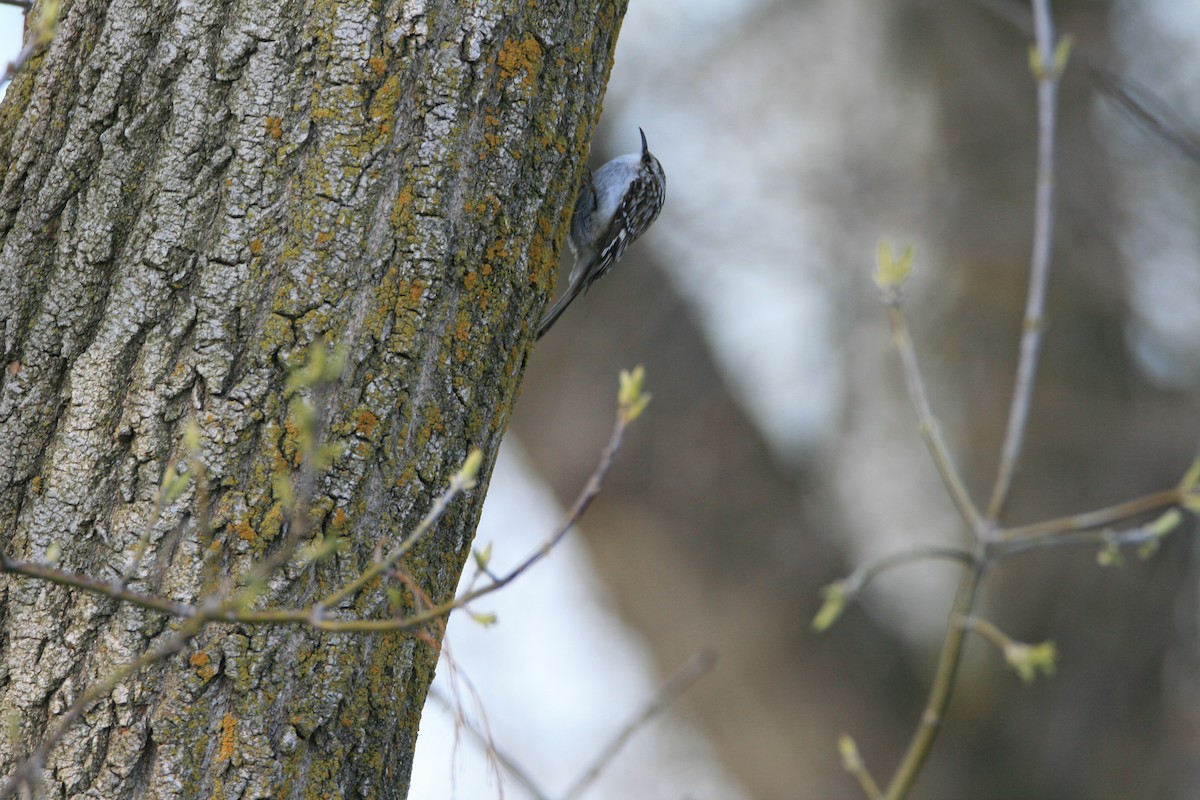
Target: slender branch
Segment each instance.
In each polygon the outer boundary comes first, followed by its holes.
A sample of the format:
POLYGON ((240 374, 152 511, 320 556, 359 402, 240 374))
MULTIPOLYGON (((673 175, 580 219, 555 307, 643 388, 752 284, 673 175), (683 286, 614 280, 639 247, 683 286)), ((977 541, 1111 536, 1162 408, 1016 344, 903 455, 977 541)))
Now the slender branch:
POLYGON ((983 573, 982 564, 971 567, 964 567, 942 648, 930 695, 916 731, 902 760, 891 780, 884 796, 887 800, 899 800, 907 796, 925 763, 939 732, 952 692, 962 652, 966 632, 959 621, 970 616, 983 573))
POLYGON ((1036 550, 1072 546, 1100 546, 1104 548, 1118 548, 1132 545, 1155 546, 1178 525, 1182 518, 1181 513, 1173 507, 1157 519, 1142 525, 1123 530, 1115 531, 1107 528, 1099 530, 1068 530, 1000 543, 994 548, 993 555, 995 559, 1007 558, 1036 550))
POLYGON ((858 750, 857 745, 849 735, 843 735, 839 741, 839 748, 842 758, 843 768, 855 777, 868 800, 882 800, 883 794, 867 767, 865 762, 858 750))
POLYGON ((573 529, 602 488, 604 480, 622 443, 625 431, 632 420, 619 413, 611 436, 594 471, 559 528, 540 546, 516 567, 479 588, 464 592, 448 602, 405 617, 384 619, 358 620, 324 619, 318 609, 286 609, 238 612, 230 615, 228 621, 256 624, 272 623, 303 624, 327 631, 376 633, 408 630, 441 618, 453 611, 506 586, 550 553, 559 542, 573 529))
POLYGON ((1123 502, 1109 507, 1022 526, 1004 529, 998 532, 998 540, 1009 542, 1087 530, 1116 524, 1138 515, 1179 505, 1183 502, 1183 492, 1177 487, 1123 502))
POLYGON ((886 298, 889 320, 893 334, 892 338, 901 362, 911 400, 917 412, 920 431, 937 469, 960 514, 972 530, 979 536, 982 523, 981 514, 969 494, 951 456, 932 411, 912 340, 898 295, 893 293, 886 298))
POLYGON ((0 5, 5 5, 20 8, 27 13, 32 8, 32 0, 0 0, 0 5))
POLYGON ((668 707, 687 689, 711 670, 715 663, 715 654, 710 651, 701 651, 693 656, 667 677, 649 700, 599 753, 591 765, 562 796, 562 800, 577 800, 612 761, 628 741, 651 720, 660 714, 668 707))
POLYGON ((444 514, 453 500, 464 491, 473 485, 473 479, 460 472, 454 475, 447 490, 436 498, 429 511, 409 536, 403 540, 383 558, 375 561, 355 579, 327 596, 317 603, 315 609, 318 614, 327 607, 335 606, 343 600, 354 595, 371 581, 388 571, 401 559, 428 533, 444 514))
POLYGON ((13 60, 8 63, 4 71, 0 76, 0 88, 12 80, 37 50, 40 44, 35 38, 24 46, 13 60))
POLYGON ((1099 91, 1113 99, 1134 121, 1175 148, 1179 153, 1196 162, 1200 162, 1200 141, 1187 122, 1183 119, 1160 97, 1148 89, 1107 69, 1093 68, 1090 73, 1099 91))
POLYGON ((1054 218, 1054 194, 1055 140, 1057 91, 1061 66, 1057 61, 1059 55, 1048 0, 1033 0, 1034 57, 1037 86, 1038 133, 1034 223, 1029 285, 1018 364, 1008 420, 995 481, 987 509, 987 520, 994 521, 999 517, 1007 500, 1026 432, 1038 366, 1043 335, 1043 317, 1049 277, 1054 218))
POLYGON ((21 575, 127 602, 140 607, 165 613, 175 617, 188 618, 195 617, 197 610, 195 606, 161 597, 137 592, 126 588, 121 580, 103 581, 78 573, 65 571, 43 564, 14 560, 0 553, 0 572, 21 575))
POLYGON ((940 546, 926 546, 912 548, 864 563, 855 569, 842 583, 848 594, 859 594, 879 575, 886 571, 918 561, 933 560, 950 560, 959 562, 967 566, 975 566, 977 562, 975 555, 965 549, 940 546))
MULTIPOLYGON (((461 594, 452 600, 405 617, 381 619, 330 619, 325 616, 328 607, 357 592, 373 578, 382 574, 410 549, 413 543, 427 532, 444 513, 451 500, 471 485, 461 471, 452 479, 450 487, 436 501, 416 530, 385 558, 374 562, 355 579, 310 608, 247 609, 255 597, 241 594, 242 602, 227 602, 214 607, 205 608, 131 591, 117 583, 100 581, 41 565, 17 562, 0 555, 0 569, 46 580, 92 593, 129 601, 140 606, 199 621, 251 624, 291 624, 338 632, 384 633, 413 629, 442 618, 453 611, 506 586, 543 558, 573 529, 600 491, 631 420, 621 412, 596 468, 565 519, 548 539, 516 567, 481 587, 461 594)), ((277 554, 253 572, 260 576, 283 566, 277 554)), ((291 535, 282 550, 293 552, 301 535, 291 535)), ((302 478, 302 496, 308 496, 310 481, 302 478)), ((299 519, 293 521, 297 534, 307 528, 299 519)), ((260 581, 251 579, 245 582, 254 587, 260 581)))
POLYGON ((449 698, 434 686, 428 695, 445 710, 453 715, 457 724, 468 733, 470 738, 492 758, 535 800, 551 800, 550 796, 540 789, 531 777, 520 764, 497 747, 491 739, 472 724, 468 718, 453 706, 449 698))
POLYGON ((960 623, 962 628, 966 631, 975 633, 988 641, 998 649, 1003 652, 1011 642, 1011 638, 1002 632, 996 625, 985 619, 973 616, 969 616, 962 619, 960 623))
POLYGON ((574 528, 602 489, 604 481, 622 444, 629 421, 622 415, 618 415, 608 442, 592 474, 573 504, 566 518, 555 532, 544 541, 541 546, 517 566, 487 585, 460 597, 456 602, 462 605, 499 589, 510 583, 550 553, 557 544, 574 528))

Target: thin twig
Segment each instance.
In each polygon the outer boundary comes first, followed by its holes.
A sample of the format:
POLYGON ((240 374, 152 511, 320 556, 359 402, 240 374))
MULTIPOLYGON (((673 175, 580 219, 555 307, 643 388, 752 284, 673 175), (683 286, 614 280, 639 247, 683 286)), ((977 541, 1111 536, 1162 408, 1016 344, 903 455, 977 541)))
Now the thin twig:
POLYGON ((1192 161, 1200 163, 1200 139, 1193 130, 1194 126, 1183 119, 1160 97, 1150 90, 1107 69, 1093 68, 1090 73, 1098 89, 1113 100, 1139 124, 1171 145, 1192 161))
POLYGON ((27 14, 32 7, 32 0, 0 0, 0 5, 6 5, 20 8, 27 14))
POLYGON ((577 800, 612 761, 628 741, 650 721, 672 704, 677 697, 713 668, 716 658, 712 651, 701 651, 677 668, 660 686, 652 698, 645 704, 601 751, 591 765, 563 795, 562 800, 577 800))
MULTIPOLYGON (((229 602, 207 608, 131 591, 117 583, 103 582, 41 565, 17 562, 0 555, 0 567, 6 570, 51 581, 92 593, 113 597, 176 616, 207 622, 225 622, 255 625, 272 624, 304 625, 325 631, 375 633, 409 630, 444 617, 453 611, 506 586, 546 556, 573 529, 600 491, 632 419, 623 408, 618 414, 611 436, 594 471, 563 522, 543 544, 516 567, 479 588, 464 592, 451 600, 405 617, 381 619, 331 619, 326 617, 328 607, 362 589, 372 578, 382 574, 437 522, 453 499, 472 484, 460 472, 454 476, 448 489, 437 499, 416 530, 385 558, 374 562, 359 576, 312 607, 252 609, 245 607, 256 599, 261 581, 285 564, 301 542, 308 528, 307 513, 294 513, 291 523, 292 528, 283 546, 254 569, 243 582, 252 592, 239 594, 241 603, 229 602)), ((306 471, 301 478, 297 502, 309 504, 316 478, 306 471)))
POLYGON ((191 618, 196 616, 197 608, 193 605, 130 590, 120 580, 106 581, 95 579, 83 574, 65 571, 43 564, 14 560, 0 553, 0 572, 20 575, 95 594, 105 596, 151 610, 159 611, 180 618, 191 618))
POLYGON ((1000 543, 994 549, 992 554, 995 559, 1007 558, 1037 550, 1066 547, 1096 546, 1117 548, 1135 545, 1150 545, 1159 543, 1179 520, 1178 512, 1168 511, 1164 516, 1153 522, 1123 530, 1102 529, 1098 530, 1069 530, 1000 543), (1170 520, 1165 531, 1160 525, 1163 520, 1170 520), (1173 520, 1169 515, 1176 515, 1173 520))
POLYGON ((1056 63, 1057 45, 1048 0, 1033 0, 1032 7, 1035 39, 1038 123, 1034 225, 1029 284, 1016 378, 995 482, 987 508, 987 520, 993 522, 998 519, 1008 498, 1015 470, 1020 457, 1029 416, 1043 335, 1044 309, 1049 278, 1054 219, 1054 186, 1056 107, 1060 65, 1056 63))
POLYGON ((1008 542, 1087 530, 1116 524, 1138 515, 1179 505, 1184 501, 1180 488, 1172 488, 1097 510, 1058 518, 1028 525, 1004 529, 998 532, 998 540, 1008 542))
POLYGON ((964 482, 954 463, 932 411, 912 340, 898 295, 893 293, 887 299, 889 321, 892 329, 892 339, 900 359, 910 397, 918 415, 920 432, 933 459, 936 469, 960 514, 972 531, 979 535, 982 523, 981 515, 965 486, 964 482))
POLYGON ((540 789, 531 777, 520 764, 495 745, 491 737, 482 732, 463 714, 453 705, 448 697, 441 692, 439 688, 435 687, 430 690, 429 697, 435 701, 455 717, 456 724, 468 733, 471 739, 502 767, 522 788, 536 800, 551 800, 550 796, 540 789))
POLYGON ((932 688, 919 724, 902 759, 889 784, 885 796, 886 800, 899 800, 906 797, 921 771, 940 730, 952 692, 964 644, 965 631, 958 621, 970 617, 983 572, 983 566, 964 567, 940 654, 932 688))
POLYGON ((356 578, 319 601, 315 608, 319 614, 323 609, 339 604, 343 600, 354 595, 370 582, 389 570, 413 548, 433 527, 445 513, 452 501, 472 484, 459 473, 453 476, 447 491, 438 496, 425 516, 413 531, 383 558, 375 561, 370 565, 356 578))
POLYGON ((406 617, 383 619, 325 619, 319 607, 312 609, 268 609, 260 611, 231 612, 225 621, 253 624, 301 624, 328 631, 373 633, 392 632, 411 629, 445 616, 454 610, 503 588, 541 560, 573 529, 602 488, 604 480, 621 445, 629 421, 619 414, 609 441, 596 467, 565 519, 547 540, 516 567, 481 587, 460 594, 450 601, 406 617))
MULTIPOLYGON (((1049 273, 1053 226, 1054 172, 1054 145, 1057 85, 1061 64, 1056 62, 1058 54, 1048 0, 1033 0, 1033 11, 1038 108, 1038 149, 1034 227, 1029 286, 1017 371, 1010 412, 995 483, 984 522, 974 527, 977 536, 988 542, 994 535, 992 530, 1008 496, 1026 430, 1041 345, 1043 317, 1049 273)), ((963 650, 966 630, 959 621, 970 618, 985 566, 982 562, 963 570, 926 709, 903 758, 885 792, 887 800, 899 800, 907 796, 927 760, 949 704, 963 650)))
POLYGON ((883 794, 878 784, 871 774, 853 738, 847 734, 839 738, 839 750, 842 758, 843 768, 855 777, 868 800, 883 800, 883 794))
POLYGON ((41 43, 34 37, 30 42, 23 47, 15 58, 9 62, 4 71, 0 76, 0 88, 10 82, 37 50, 41 43))
POLYGON ((855 569, 842 583, 848 593, 859 594, 879 575, 886 571, 918 561, 935 560, 950 560, 959 562, 967 566, 975 566, 977 562, 976 556, 970 552, 961 548, 938 546, 925 546, 912 548, 864 563, 855 569))

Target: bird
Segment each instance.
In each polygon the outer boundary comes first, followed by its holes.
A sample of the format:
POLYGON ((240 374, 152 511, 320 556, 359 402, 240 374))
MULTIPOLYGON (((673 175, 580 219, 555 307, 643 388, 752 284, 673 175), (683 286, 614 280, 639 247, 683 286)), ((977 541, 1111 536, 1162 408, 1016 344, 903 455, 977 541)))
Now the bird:
POLYGON ((650 153, 644 131, 640 128, 641 150, 614 158, 595 171, 586 173, 575 202, 568 241, 575 258, 567 290, 540 322, 536 339, 540 339, 575 299, 609 271, 625 252, 626 247, 648 230, 659 214, 665 201, 666 177, 659 160, 650 153))

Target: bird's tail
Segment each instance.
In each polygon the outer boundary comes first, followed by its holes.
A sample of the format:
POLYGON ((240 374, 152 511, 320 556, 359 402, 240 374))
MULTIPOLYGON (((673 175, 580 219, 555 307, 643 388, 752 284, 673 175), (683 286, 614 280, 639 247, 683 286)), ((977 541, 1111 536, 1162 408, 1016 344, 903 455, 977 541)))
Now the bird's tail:
POLYGON ((577 280, 570 285, 562 297, 552 306, 550 310, 543 318, 538 328, 537 339, 541 338, 557 320, 570 304, 575 299, 586 284, 585 280, 577 280))

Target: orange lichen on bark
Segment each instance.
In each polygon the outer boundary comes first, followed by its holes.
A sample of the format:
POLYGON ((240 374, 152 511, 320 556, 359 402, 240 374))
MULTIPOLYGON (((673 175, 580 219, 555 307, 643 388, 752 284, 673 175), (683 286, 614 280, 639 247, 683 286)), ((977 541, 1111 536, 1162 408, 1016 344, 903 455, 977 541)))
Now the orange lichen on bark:
POLYGON ((379 423, 378 417, 370 411, 365 409, 358 412, 355 422, 355 429, 358 434, 368 438, 379 423))
POLYGON ((226 713, 221 722, 221 733, 220 744, 218 754, 218 761, 227 761, 233 756, 235 741, 236 721, 231 714, 226 713))
POLYGON ((543 55, 542 47, 531 34, 527 34, 521 39, 510 38, 505 41, 497 58, 502 82, 507 82, 519 74, 523 73, 522 82, 526 88, 532 88, 536 74, 540 71, 543 55))

